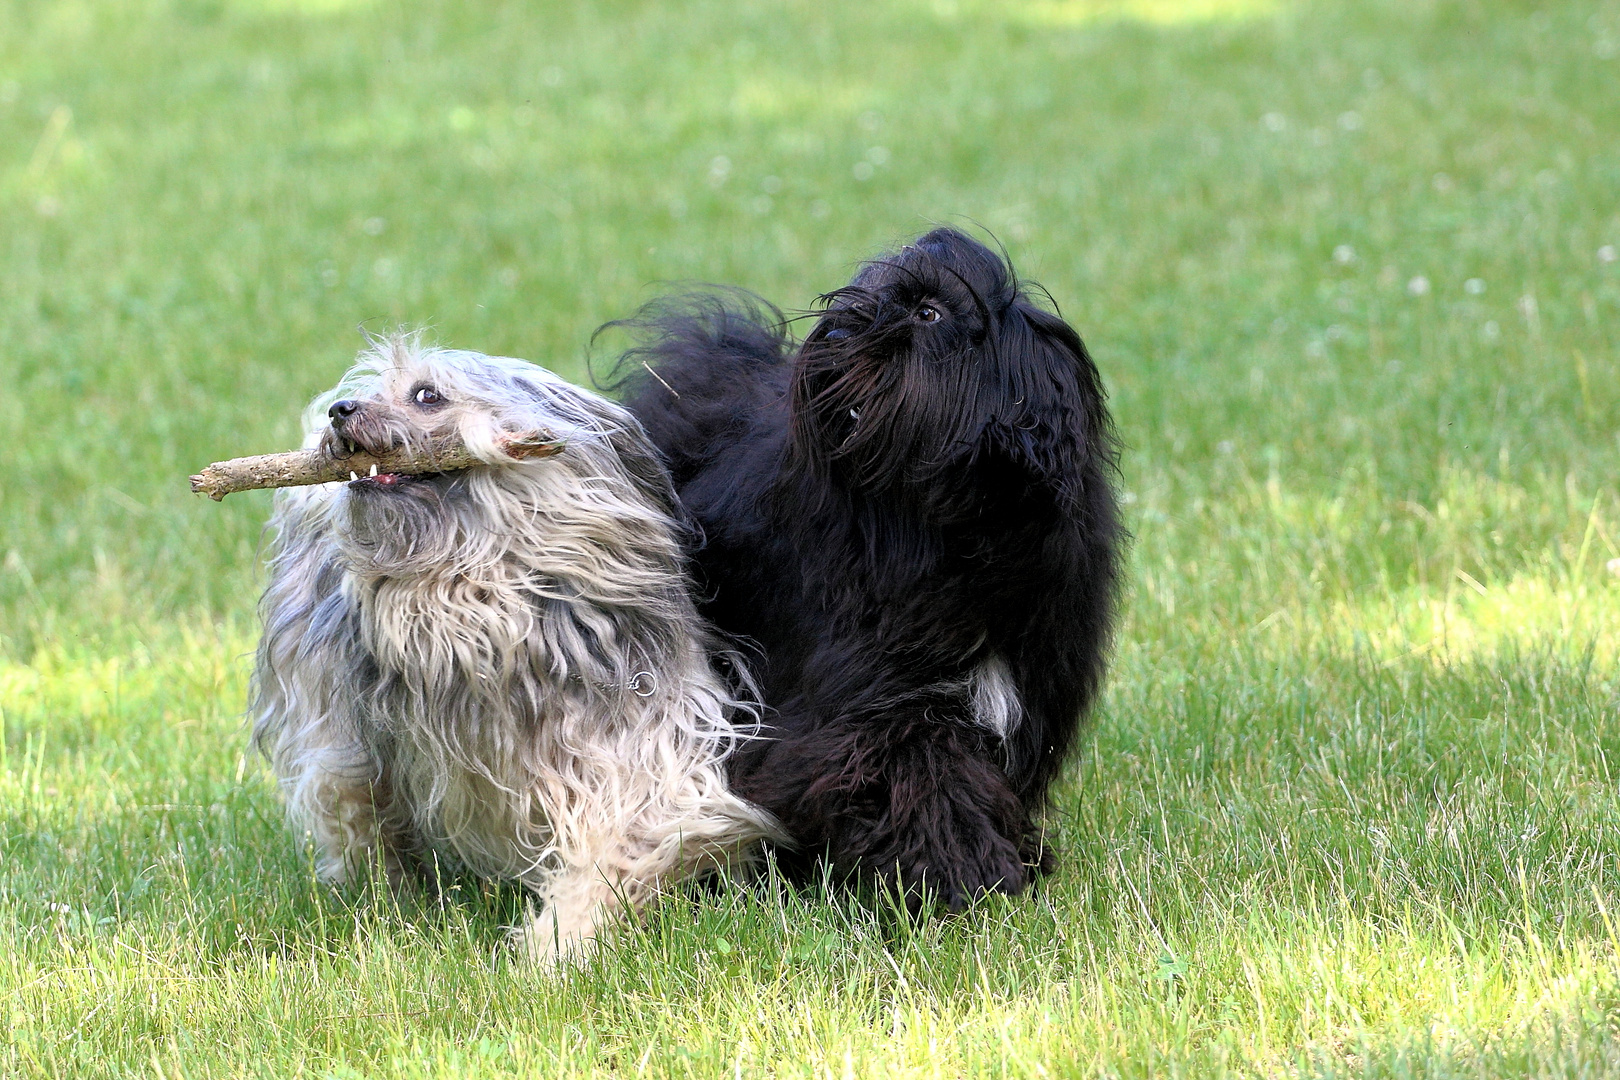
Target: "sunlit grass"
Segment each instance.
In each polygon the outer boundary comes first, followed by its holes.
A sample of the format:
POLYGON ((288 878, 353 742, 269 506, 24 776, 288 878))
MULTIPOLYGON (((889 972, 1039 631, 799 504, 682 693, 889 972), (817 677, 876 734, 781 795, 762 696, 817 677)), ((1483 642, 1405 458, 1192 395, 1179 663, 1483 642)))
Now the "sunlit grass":
POLYGON ((338 14, 373 7, 378 0, 230 0, 232 6, 245 12, 264 14, 318 16, 338 14))
POLYGON ((1035 26, 1069 27, 1104 21, 1139 21, 1154 25, 1174 25, 1251 18, 1274 13, 1281 7, 1279 0, 929 0, 935 12, 948 18, 965 14, 984 16, 1035 26))
POLYGON ((1605 509, 1606 488, 1591 494, 1568 489, 1556 495, 1460 469, 1443 472, 1429 505, 1383 493, 1352 476, 1334 494, 1287 488, 1273 472, 1265 481, 1235 463, 1227 467, 1233 483, 1218 503, 1197 498, 1171 521, 1162 493, 1137 497, 1144 529, 1137 552, 1135 618, 1146 635, 1175 639, 1189 629, 1265 639, 1291 650, 1365 651, 1389 664, 1420 656, 1440 668, 1530 642, 1613 670, 1620 636, 1620 586, 1612 509, 1605 509), (1226 540, 1218 549, 1199 552, 1187 540, 1214 532, 1226 540))
POLYGON ((321 895, 282 832, 266 782, 239 761, 240 727, 216 702, 240 699, 242 666, 212 668, 168 642, 161 662, 141 652, 118 660, 53 658, 4 677, 11 752, 0 797, 8 808, 6 915, 15 949, 6 964, 15 1028, 12 1062, 63 1073, 154 1055, 186 1072, 211 1059, 280 1074, 299 1064, 424 1076, 458 1062, 473 1075, 541 1075, 558 1067, 749 1068, 790 1075, 890 1072, 947 1076, 1005 1063, 1027 1075, 1106 1062, 1143 1076, 1166 1067, 1262 1072, 1425 1048, 1424 1058, 1475 1061, 1515 1049, 1555 1062, 1574 1045, 1606 1055, 1605 1018, 1620 989, 1609 912, 1616 796, 1591 725, 1605 698, 1576 661, 1512 654, 1442 667, 1327 658, 1302 667, 1286 646, 1240 645, 1200 666, 1173 671, 1130 650, 1091 764, 1064 793, 1057 823, 1070 868, 1031 900, 991 903, 968 918, 913 927, 842 896, 741 889, 699 901, 673 900, 593 968, 555 989, 501 960, 498 926, 514 909, 496 896, 427 909, 321 895), (129 746, 125 712, 144 718, 145 740, 129 746))
POLYGON ((797 895, 767 884, 667 903, 595 965, 558 986, 509 965, 498 928, 517 913, 513 896, 453 893, 449 906, 324 894, 282 829, 268 782, 241 758, 241 722, 220 704, 240 700, 245 664, 229 658, 251 636, 222 627, 223 661, 176 638, 119 657, 54 655, 5 671, 5 921, 14 948, 2 969, 15 1021, 10 1064, 64 1075, 154 1056, 185 1073, 351 1068, 362 1074, 554 1075, 557 1068, 763 1073, 946 1076, 1006 1066, 1019 1075, 1087 1074, 1099 1063, 1124 1074, 1307 1071, 1408 1055, 1460 1067, 1606 1060, 1608 1012, 1620 999, 1611 907, 1617 801, 1609 770, 1613 681, 1555 642, 1439 664, 1328 649, 1303 658, 1291 641, 1259 637, 1163 652, 1128 644, 1090 762, 1064 787, 1054 824, 1068 867, 1035 896, 916 927, 838 892, 797 895))
POLYGON ((904 0, 893 4, 325 2, 321 0, 0 0, 0 1001, 0 1074, 54 1076, 1586 1076, 1619 1074, 1619 762, 1620 498, 1614 479, 1620 413, 1619 10, 1612 4, 904 0), (585 379, 589 332, 677 280, 738 282, 792 307, 843 281, 859 257, 940 220, 987 225, 1084 333, 1113 392, 1134 548, 1126 616, 1097 732, 1055 799, 1050 824, 1063 868, 1033 895, 917 926, 837 889, 788 890, 773 882, 668 900, 589 968, 555 984, 512 966, 501 945, 522 897, 465 882, 443 901, 319 889, 242 723, 266 495, 195 501, 183 478, 209 459, 291 446, 300 407, 345 367, 366 327, 428 324, 448 343, 533 358, 585 379))

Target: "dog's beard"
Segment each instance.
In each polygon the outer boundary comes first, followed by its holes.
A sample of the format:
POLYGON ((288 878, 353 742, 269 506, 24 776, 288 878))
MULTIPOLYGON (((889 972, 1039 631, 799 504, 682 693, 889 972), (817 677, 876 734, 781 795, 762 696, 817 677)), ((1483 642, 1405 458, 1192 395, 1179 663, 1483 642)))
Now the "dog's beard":
POLYGON ((334 534, 350 566, 376 575, 416 570, 448 562, 469 530, 480 531, 488 527, 464 478, 440 475, 429 477, 402 477, 389 487, 379 487, 365 478, 351 482, 332 506, 334 534))
MULTIPOLYGON (((495 470, 472 470, 457 473, 353 475, 331 505, 333 533, 350 569, 372 577, 425 571, 452 563, 468 546, 481 547, 478 539, 498 534, 502 488, 495 470)), ((324 452, 340 458, 357 449, 376 454, 393 449, 423 447, 447 429, 422 427, 384 396, 367 399, 342 425, 328 428, 320 439, 324 452)))
POLYGON ((985 404, 995 390, 981 385, 987 371, 965 328, 958 348, 938 348, 919 343, 902 315, 880 296, 844 303, 825 315, 800 350, 793 384, 796 445, 804 455, 821 462, 856 485, 872 490, 889 490, 902 483, 926 482, 971 459, 987 420, 985 404))

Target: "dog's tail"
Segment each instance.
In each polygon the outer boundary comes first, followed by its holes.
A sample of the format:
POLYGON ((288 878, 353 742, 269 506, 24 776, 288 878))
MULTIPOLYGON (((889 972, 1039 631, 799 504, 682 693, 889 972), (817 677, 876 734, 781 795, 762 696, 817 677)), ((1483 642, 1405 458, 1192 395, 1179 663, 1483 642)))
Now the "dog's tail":
POLYGON ((778 308, 744 290, 711 289, 653 301, 631 318, 607 323, 593 337, 593 342, 609 332, 623 329, 632 334, 636 342, 620 356, 605 380, 597 380, 598 387, 618 392, 666 459, 678 487, 716 450, 742 436, 764 409, 785 407, 789 355, 793 347, 786 317, 778 308))

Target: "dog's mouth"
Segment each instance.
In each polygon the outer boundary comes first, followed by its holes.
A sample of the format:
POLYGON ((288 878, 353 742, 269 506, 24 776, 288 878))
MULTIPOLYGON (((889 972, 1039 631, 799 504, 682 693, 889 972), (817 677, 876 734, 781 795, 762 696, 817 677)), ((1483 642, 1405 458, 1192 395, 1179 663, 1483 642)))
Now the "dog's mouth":
POLYGON ((371 430, 375 426, 352 420, 342 426, 335 423, 324 432, 321 438, 321 448, 329 457, 340 460, 349 458, 357 454, 366 454, 374 457, 383 455, 402 446, 402 440, 390 433, 371 430))
MULTIPOLYGON (((382 471, 373 463, 365 474, 351 469, 347 486, 350 491, 398 492, 418 486, 445 474, 439 472, 411 474, 382 471)), ((347 433, 334 427, 327 432, 324 440, 328 454, 341 460, 359 454, 380 456, 399 447, 397 440, 384 441, 379 439, 355 438, 356 433, 347 433)))
POLYGON ((370 474, 362 475, 351 471, 348 489, 358 491, 372 490, 388 492, 395 492, 430 481, 445 474, 439 473, 409 474, 382 472, 373 464, 370 474))

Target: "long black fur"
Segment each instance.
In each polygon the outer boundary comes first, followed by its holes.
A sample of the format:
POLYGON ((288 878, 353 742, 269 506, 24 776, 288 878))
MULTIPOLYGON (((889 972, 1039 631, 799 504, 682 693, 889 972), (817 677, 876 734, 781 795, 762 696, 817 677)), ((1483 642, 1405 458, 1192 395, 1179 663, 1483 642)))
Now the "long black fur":
POLYGON ((778 816, 806 852, 825 853, 840 870, 872 873, 901 887, 914 907, 930 895, 955 910, 984 890, 1019 891, 1046 861, 1034 821, 1100 687, 1114 621, 1122 535, 1112 486, 1118 453, 1098 374, 1078 335, 1060 317, 1036 305, 1000 256, 957 230, 940 229, 864 266, 849 285, 821 298, 820 317, 801 344, 790 339, 782 312, 744 293, 723 293, 655 303, 630 322, 644 337, 623 359, 630 406, 669 463, 679 495, 707 536, 695 556, 708 617, 724 631, 758 644, 769 737, 746 745, 730 761, 735 790, 778 816), (1000 659, 1022 711, 1003 739, 974 707, 974 673, 1000 659))

